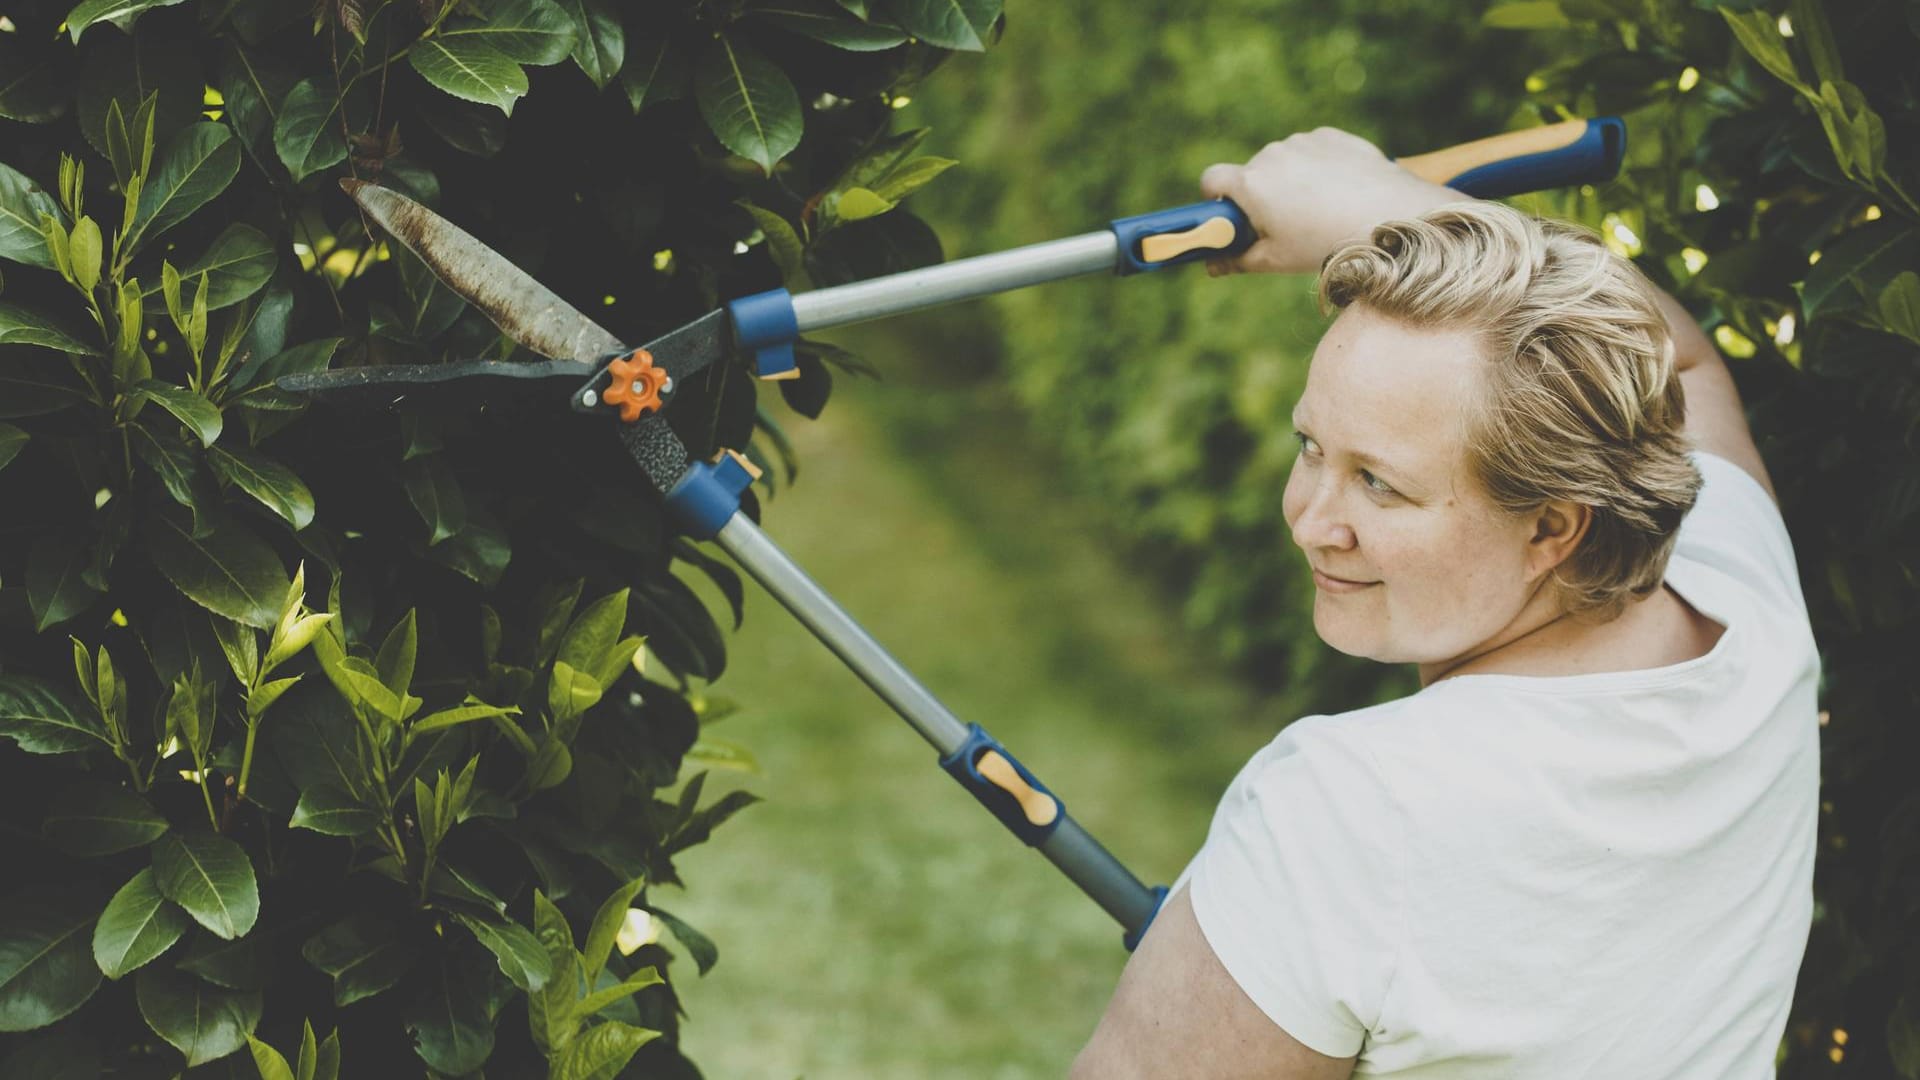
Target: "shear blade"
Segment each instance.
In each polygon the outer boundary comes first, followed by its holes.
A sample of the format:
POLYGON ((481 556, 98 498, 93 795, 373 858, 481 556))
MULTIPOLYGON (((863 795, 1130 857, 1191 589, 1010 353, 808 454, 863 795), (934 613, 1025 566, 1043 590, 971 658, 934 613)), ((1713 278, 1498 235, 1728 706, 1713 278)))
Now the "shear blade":
POLYGON ((342 188, 379 225, 422 260, 447 287, 480 310, 509 338, 537 353, 558 360, 593 361, 624 350, 622 342, 500 254, 419 203, 391 189, 351 178, 340 181, 342 188))

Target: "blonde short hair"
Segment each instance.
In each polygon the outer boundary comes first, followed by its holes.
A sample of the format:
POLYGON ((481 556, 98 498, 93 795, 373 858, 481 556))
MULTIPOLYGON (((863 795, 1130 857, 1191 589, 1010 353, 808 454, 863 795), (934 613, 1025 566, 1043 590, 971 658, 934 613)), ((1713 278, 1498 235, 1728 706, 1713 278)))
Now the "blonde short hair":
POLYGON ((1468 465, 1498 508, 1518 516, 1535 512, 1549 501, 1566 500, 1592 509, 1590 530, 1553 575, 1565 611, 1601 621, 1618 616, 1631 596, 1645 596, 1660 587, 1681 520, 1693 505, 1701 481, 1683 432, 1685 404, 1667 323, 1652 285, 1630 262, 1608 251, 1592 233, 1570 225, 1534 218, 1497 203, 1475 202, 1447 206, 1410 220, 1388 222, 1331 254, 1322 267, 1320 293, 1323 310, 1358 304, 1412 326, 1476 330, 1485 346, 1486 374, 1466 420, 1468 465))

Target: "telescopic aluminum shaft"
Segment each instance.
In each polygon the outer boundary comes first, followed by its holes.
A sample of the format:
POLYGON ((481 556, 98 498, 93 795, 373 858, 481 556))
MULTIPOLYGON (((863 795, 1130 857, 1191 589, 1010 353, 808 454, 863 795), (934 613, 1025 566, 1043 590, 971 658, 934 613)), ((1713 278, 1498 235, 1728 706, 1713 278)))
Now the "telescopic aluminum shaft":
MULTIPOLYGON (((743 513, 735 513, 714 537, 724 550, 933 746, 944 758, 967 744, 973 730, 957 718, 778 547, 743 513)), ((1069 816, 1063 815, 1038 849, 1130 933, 1141 931, 1156 910, 1158 897, 1069 816)))

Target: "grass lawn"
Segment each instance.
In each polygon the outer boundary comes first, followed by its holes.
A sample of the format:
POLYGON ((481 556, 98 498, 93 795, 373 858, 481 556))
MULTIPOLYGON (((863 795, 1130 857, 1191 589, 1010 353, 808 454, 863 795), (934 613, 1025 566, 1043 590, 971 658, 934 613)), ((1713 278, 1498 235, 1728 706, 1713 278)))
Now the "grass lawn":
MULTIPOLYGON (((712 691, 744 706, 712 732, 748 744, 762 773, 715 773, 709 792, 740 785, 766 797, 680 861, 688 892, 662 891, 660 901, 716 939, 723 957, 704 980, 682 966, 689 1054, 715 1078, 1060 1077, 1097 1020, 1125 961, 1118 927, 1039 855, 1025 848, 936 767, 935 752, 765 594, 749 583, 747 624, 733 639, 729 670, 712 691)), ((1214 804, 1233 772, 1286 720, 1179 636, 1167 606, 1129 567, 1059 476, 996 386, 956 384, 886 362, 896 340, 850 339, 868 348, 884 382, 839 377, 824 419, 810 423, 778 405, 802 457, 798 487, 780 492, 766 512, 767 532, 963 719, 989 729, 1058 794, 1076 817, 1148 883, 1170 883, 1202 840, 1214 804)))

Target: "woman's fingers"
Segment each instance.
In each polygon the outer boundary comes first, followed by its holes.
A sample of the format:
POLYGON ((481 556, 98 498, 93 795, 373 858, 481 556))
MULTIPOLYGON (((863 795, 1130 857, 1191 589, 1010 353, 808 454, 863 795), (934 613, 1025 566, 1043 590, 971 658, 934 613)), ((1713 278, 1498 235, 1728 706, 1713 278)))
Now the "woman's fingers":
POLYGON ((1200 176, 1200 187, 1204 196, 1210 198, 1231 197, 1239 192, 1244 166, 1222 163, 1217 163, 1206 168, 1200 176))

